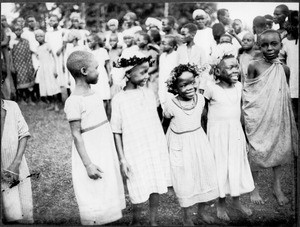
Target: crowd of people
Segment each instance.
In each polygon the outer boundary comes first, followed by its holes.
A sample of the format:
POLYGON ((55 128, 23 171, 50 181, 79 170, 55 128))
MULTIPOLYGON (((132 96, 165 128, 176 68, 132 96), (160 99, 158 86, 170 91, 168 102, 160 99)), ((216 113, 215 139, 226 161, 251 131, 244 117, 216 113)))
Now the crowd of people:
MULTIPOLYGON (((266 168, 272 168, 274 173, 272 192, 281 206, 289 203, 281 188, 282 166, 291 162, 298 152, 298 96, 299 90, 298 11, 290 11, 286 5, 278 5, 274 10, 273 15, 257 16, 253 19, 253 31, 243 29, 243 18, 231 19, 228 9, 218 9, 217 22, 208 27, 210 17, 203 9, 195 9, 188 23, 178 26, 175 17, 169 16, 159 19, 150 17, 141 25, 135 13, 129 12, 124 15, 122 26, 117 19, 107 20, 107 32, 98 32, 87 29, 79 14, 70 15, 71 28, 60 28, 58 15, 49 16, 49 30, 40 30, 33 15, 26 18, 27 28, 23 18, 18 18, 15 24, 8 26, 5 15, 1 15, 2 106, 1 111, 1 141, 2 179, 7 182, 14 182, 29 174, 24 153, 29 134, 28 127, 16 102, 22 105, 38 105, 41 101, 48 104, 46 110, 59 112, 62 102, 74 141, 72 145, 72 175, 74 191, 79 208, 81 223, 85 225, 106 224, 120 219, 126 205, 124 187, 128 190, 130 201, 133 205, 132 225, 141 225, 141 211, 138 205, 149 200, 149 218, 151 226, 157 226, 159 199, 172 186, 183 212, 183 225, 193 226, 191 207, 197 203, 199 215, 205 223, 214 223, 214 219, 205 209, 206 203, 216 199, 217 217, 225 222, 230 220, 227 210, 226 197, 231 196, 233 207, 249 217, 253 211, 240 201, 240 196, 249 192, 252 203, 263 204, 265 200, 259 195, 258 172, 266 168), (272 29, 273 23, 278 24, 280 29, 272 29)), ((23 216, 18 216, 16 212, 10 213, 8 202, 4 204, 5 216, 8 221, 33 222, 31 185, 29 177, 27 183, 18 185, 20 200, 15 199, 13 206, 18 206, 23 216)))

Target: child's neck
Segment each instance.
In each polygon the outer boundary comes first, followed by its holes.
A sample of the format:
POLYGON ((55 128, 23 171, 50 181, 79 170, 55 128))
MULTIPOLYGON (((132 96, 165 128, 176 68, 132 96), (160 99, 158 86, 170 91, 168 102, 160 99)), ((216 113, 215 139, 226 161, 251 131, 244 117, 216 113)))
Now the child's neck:
POLYGON ((218 82, 219 86, 220 86, 224 88, 230 88, 234 87, 234 84, 232 83, 228 83, 222 80, 220 80, 219 84, 218 82))
POLYGON ((79 45, 77 40, 75 40, 72 42, 74 47, 78 46, 79 45))
POLYGON ((43 41, 39 43, 40 46, 46 43, 44 42, 46 41, 43 41))
POLYGON ((126 85, 124 89, 127 90, 133 90, 138 88, 138 85, 134 84, 129 80, 126 82, 126 85))
POLYGON ((254 47, 253 47, 249 49, 244 49, 244 53, 249 54, 249 55, 253 54, 254 50, 255 52, 254 47))
POLYGON ((92 90, 91 91, 91 87, 90 84, 86 83, 86 80, 85 82, 84 78, 80 78, 76 79, 76 84, 75 88, 73 92, 74 95, 83 95, 90 94, 92 90))
POLYGON ((166 53, 166 55, 167 55, 171 54, 174 50, 175 49, 172 49, 170 50, 164 53, 166 53))
POLYGON ((100 46, 99 45, 95 45, 92 49, 92 50, 96 50, 100 49, 100 46))

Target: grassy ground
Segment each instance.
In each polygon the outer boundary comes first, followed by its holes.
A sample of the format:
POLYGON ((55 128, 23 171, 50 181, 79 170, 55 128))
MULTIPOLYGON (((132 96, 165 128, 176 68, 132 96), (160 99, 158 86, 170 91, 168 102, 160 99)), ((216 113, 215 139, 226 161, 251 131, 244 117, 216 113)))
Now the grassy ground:
MULTIPOLYGON (((27 122, 32 136, 28 143, 26 151, 26 156, 31 172, 39 172, 41 176, 37 179, 32 179, 33 198, 34 208, 34 218, 36 224, 49 224, 80 225, 79 213, 72 185, 71 170, 71 144, 72 140, 68 123, 66 120, 64 112, 57 113, 44 110, 44 106, 41 103, 35 107, 29 106, 19 105, 27 122)), ((291 226, 295 223, 295 177, 294 165, 290 163, 284 170, 283 189, 291 202, 283 207, 279 207, 275 199, 271 194, 272 170, 263 171, 260 177, 261 194, 266 200, 266 205, 255 205, 250 203, 249 196, 245 195, 241 197, 242 202, 246 204, 253 209, 253 215, 249 218, 237 214, 229 208, 230 222, 225 222, 217 221, 215 225, 231 225, 238 226, 261 225, 268 226, 276 224, 291 226)), ((170 226, 182 225, 180 208, 172 189, 170 188, 169 192, 161 196, 159 212, 159 225, 170 226)), ((123 213, 124 217, 118 221, 109 225, 129 225, 131 218, 131 211, 132 207, 127 198, 127 206, 123 213)), ((142 204, 143 212, 144 225, 148 225, 147 219, 148 215, 148 203, 142 204)), ((207 209, 216 218, 216 209, 214 203, 207 205, 207 209)), ((194 222, 199 225, 203 224, 196 215, 196 207, 194 207, 194 222)))

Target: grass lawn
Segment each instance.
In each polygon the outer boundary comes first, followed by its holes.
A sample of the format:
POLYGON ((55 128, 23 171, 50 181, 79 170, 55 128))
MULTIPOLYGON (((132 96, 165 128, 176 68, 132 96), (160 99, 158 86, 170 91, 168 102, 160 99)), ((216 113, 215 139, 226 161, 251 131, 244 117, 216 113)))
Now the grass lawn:
MULTIPOLYGON (((31 172, 39 172, 41 176, 37 179, 32 179, 32 183, 34 210, 34 219, 36 224, 49 224, 80 225, 79 213, 72 185, 71 170, 71 144, 72 140, 69 125, 66 119, 63 110, 59 113, 44 110, 43 104, 39 103, 36 107, 19 105, 27 122, 32 136, 28 143, 26 150, 26 156, 29 168, 31 172)), ((229 209, 230 222, 222 222, 217 219, 216 214, 216 208, 213 202, 208 204, 207 208, 216 219, 216 225, 232 225, 236 226, 255 225, 264 225, 285 224, 291 227, 295 222, 295 177, 294 164, 289 164, 284 169, 283 190, 291 202, 283 207, 279 207, 272 193, 272 172, 270 169, 262 172, 260 178, 261 195, 266 201, 265 205, 251 205, 248 194, 241 197, 242 202, 248 205, 253 211, 253 215, 249 218, 235 213, 233 209, 229 209)), ((170 188, 169 192, 161 196, 160 200, 159 221, 159 225, 170 226, 182 225, 180 208, 172 189, 170 188)), ((132 207, 127 196, 127 206, 123 213, 124 215, 122 219, 109 225, 129 225, 131 218, 131 211, 132 207)), ((141 205, 143 209, 143 213, 144 225, 148 225, 148 202, 141 205)), ((194 208, 194 222, 198 225, 202 224, 196 213, 196 205, 194 208)))

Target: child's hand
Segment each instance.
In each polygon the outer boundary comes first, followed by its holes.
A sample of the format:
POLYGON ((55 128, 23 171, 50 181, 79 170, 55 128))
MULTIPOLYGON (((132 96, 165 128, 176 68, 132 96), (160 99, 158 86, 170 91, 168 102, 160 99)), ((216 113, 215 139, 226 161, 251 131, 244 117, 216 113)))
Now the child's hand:
POLYGON ((129 179, 130 176, 132 176, 132 171, 130 166, 126 160, 122 160, 121 163, 121 172, 124 178, 125 177, 127 179, 129 179))
POLYGON ((57 78, 58 76, 58 74, 56 73, 54 73, 54 77, 57 78))
POLYGON ((57 57, 58 56, 62 53, 61 49, 59 49, 56 53, 57 57))
POLYGON ((99 178, 100 178, 101 180, 102 176, 101 174, 104 172, 100 169, 101 168, 97 166, 92 163, 86 167, 86 169, 87 173, 90 178, 95 180, 99 178))
POLYGON ((4 169, 1 174, 1 176, 2 180, 8 182, 13 183, 11 182, 15 181, 19 180, 19 169, 17 168, 10 168, 10 167, 6 170, 4 169))

